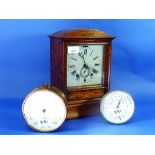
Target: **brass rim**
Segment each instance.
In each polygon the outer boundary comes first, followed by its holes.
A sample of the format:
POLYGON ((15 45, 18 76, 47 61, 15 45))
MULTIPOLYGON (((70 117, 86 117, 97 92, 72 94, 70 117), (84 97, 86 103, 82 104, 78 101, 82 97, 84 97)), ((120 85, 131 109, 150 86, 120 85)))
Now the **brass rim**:
POLYGON ((22 114, 26 122, 29 127, 36 131, 43 132, 51 132, 57 130, 64 122, 66 118, 67 114, 67 100, 65 95, 62 91, 55 87, 47 84, 46 85, 40 86, 30 92, 25 98, 22 105, 22 114), (53 129, 45 130, 47 131, 34 128, 31 124, 30 125, 24 113, 24 106, 28 98, 33 94, 38 91, 41 91, 39 90, 45 91, 49 91, 54 93, 59 96, 63 100, 65 105, 64 106, 65 113, 64 118, 64 120, 62 122, 57 128, 53 129))

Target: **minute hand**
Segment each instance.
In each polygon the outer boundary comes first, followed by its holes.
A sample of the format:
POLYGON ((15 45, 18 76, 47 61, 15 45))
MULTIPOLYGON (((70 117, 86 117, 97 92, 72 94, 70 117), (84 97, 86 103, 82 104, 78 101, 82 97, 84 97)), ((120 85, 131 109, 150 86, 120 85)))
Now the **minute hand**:
POLYGON ((83 60, 85 65, 86 65, 85 58, 84 60, 84 55, 82 54, 81 56, 83 60))
POLYGON ((79 56, 83 59, 84 63, 84 65, 83 66, 87 67, 84 57, 85 56, 81 53, 78 53, 79 56))
POLYGON ((97 73, 99 72, 95 69, 88 66, 87 67, 91 70, 92 70, 93 73, 97 73))
POLYGON ((99 72, 95 69, 88 66, 85 61, 84 56, 83 54, 79 55, 81 56, 84 62, 84 65, 83 66, 90 70, 90 69, 95 73, 99 72))

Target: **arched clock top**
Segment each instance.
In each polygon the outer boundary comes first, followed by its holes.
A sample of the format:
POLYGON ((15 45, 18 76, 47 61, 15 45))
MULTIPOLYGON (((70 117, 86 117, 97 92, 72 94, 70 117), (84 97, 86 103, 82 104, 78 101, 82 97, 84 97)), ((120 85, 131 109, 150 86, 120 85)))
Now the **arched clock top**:
POLYGON ((108 34, 102 31, 95 29, 76 29, 72 30, 64 30, 58 31, 50 35, 50 37, 64 38, 68 39, 69 38, 105 38, 114 39, 115 37, 108 34))

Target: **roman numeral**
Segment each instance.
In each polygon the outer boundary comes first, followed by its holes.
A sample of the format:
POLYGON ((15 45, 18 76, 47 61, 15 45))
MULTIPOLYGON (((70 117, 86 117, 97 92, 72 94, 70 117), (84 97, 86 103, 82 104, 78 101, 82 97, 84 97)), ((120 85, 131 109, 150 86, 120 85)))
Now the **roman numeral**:
POLYGON ((90 56, 91 56, 94 50, 92 50, 90 54, 90 56))
POLYGON ((79 80, 80 79, 80 75, 78 74, 76 74, 76 80, 79 80))
POLYGON ((98 71, 94 69, 92 70, 94 74, 95 72, 95 74, 99 72, 98 71))
POLYGON ((74 76, 76 74, 76 70, 75 70, 70 73, 74 76))
POLYGON ((99 66, 99 64, 94 64, 94 66, 99 66))
POLYGON ((80 56, 81 58, 83 55, 81 52, 77 54, 80 56))
POLYGON ((99 57, 97 55, 95 58, 92 59, 95 60, 99 57))
POLYGON ((92 78, 94 74, 92 72, 90 75, 91 79, 92 78))
POLYGON ((75 65, 68 65, 68 68, 75 68, 75 65))
POLYGON ((86 82, 86 78, 84 78, 84 84, 86 82))
POLYGON ((87 49, 84 49, 84 54, 87 55, 87 49))
POLYGON ((71 59, 75 60, 76 61, 78 60, 72 57, 71 59))

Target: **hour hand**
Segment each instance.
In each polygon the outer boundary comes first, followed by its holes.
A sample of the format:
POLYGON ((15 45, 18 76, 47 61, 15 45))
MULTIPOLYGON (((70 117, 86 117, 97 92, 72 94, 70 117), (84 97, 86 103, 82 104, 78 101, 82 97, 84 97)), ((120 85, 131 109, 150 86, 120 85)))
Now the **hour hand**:
POLYGON ((90 67, 85 63, 84 63, 83 67, 88 69, 90 72, 90 69, 93 73, 97 74, 99 72, 95 69, 90 67))
POLYGON ((91 71, 96 74, 97 73, 99 72, 95 69, 87 66, 89 69, 89 70, 93 70, 91 71))

